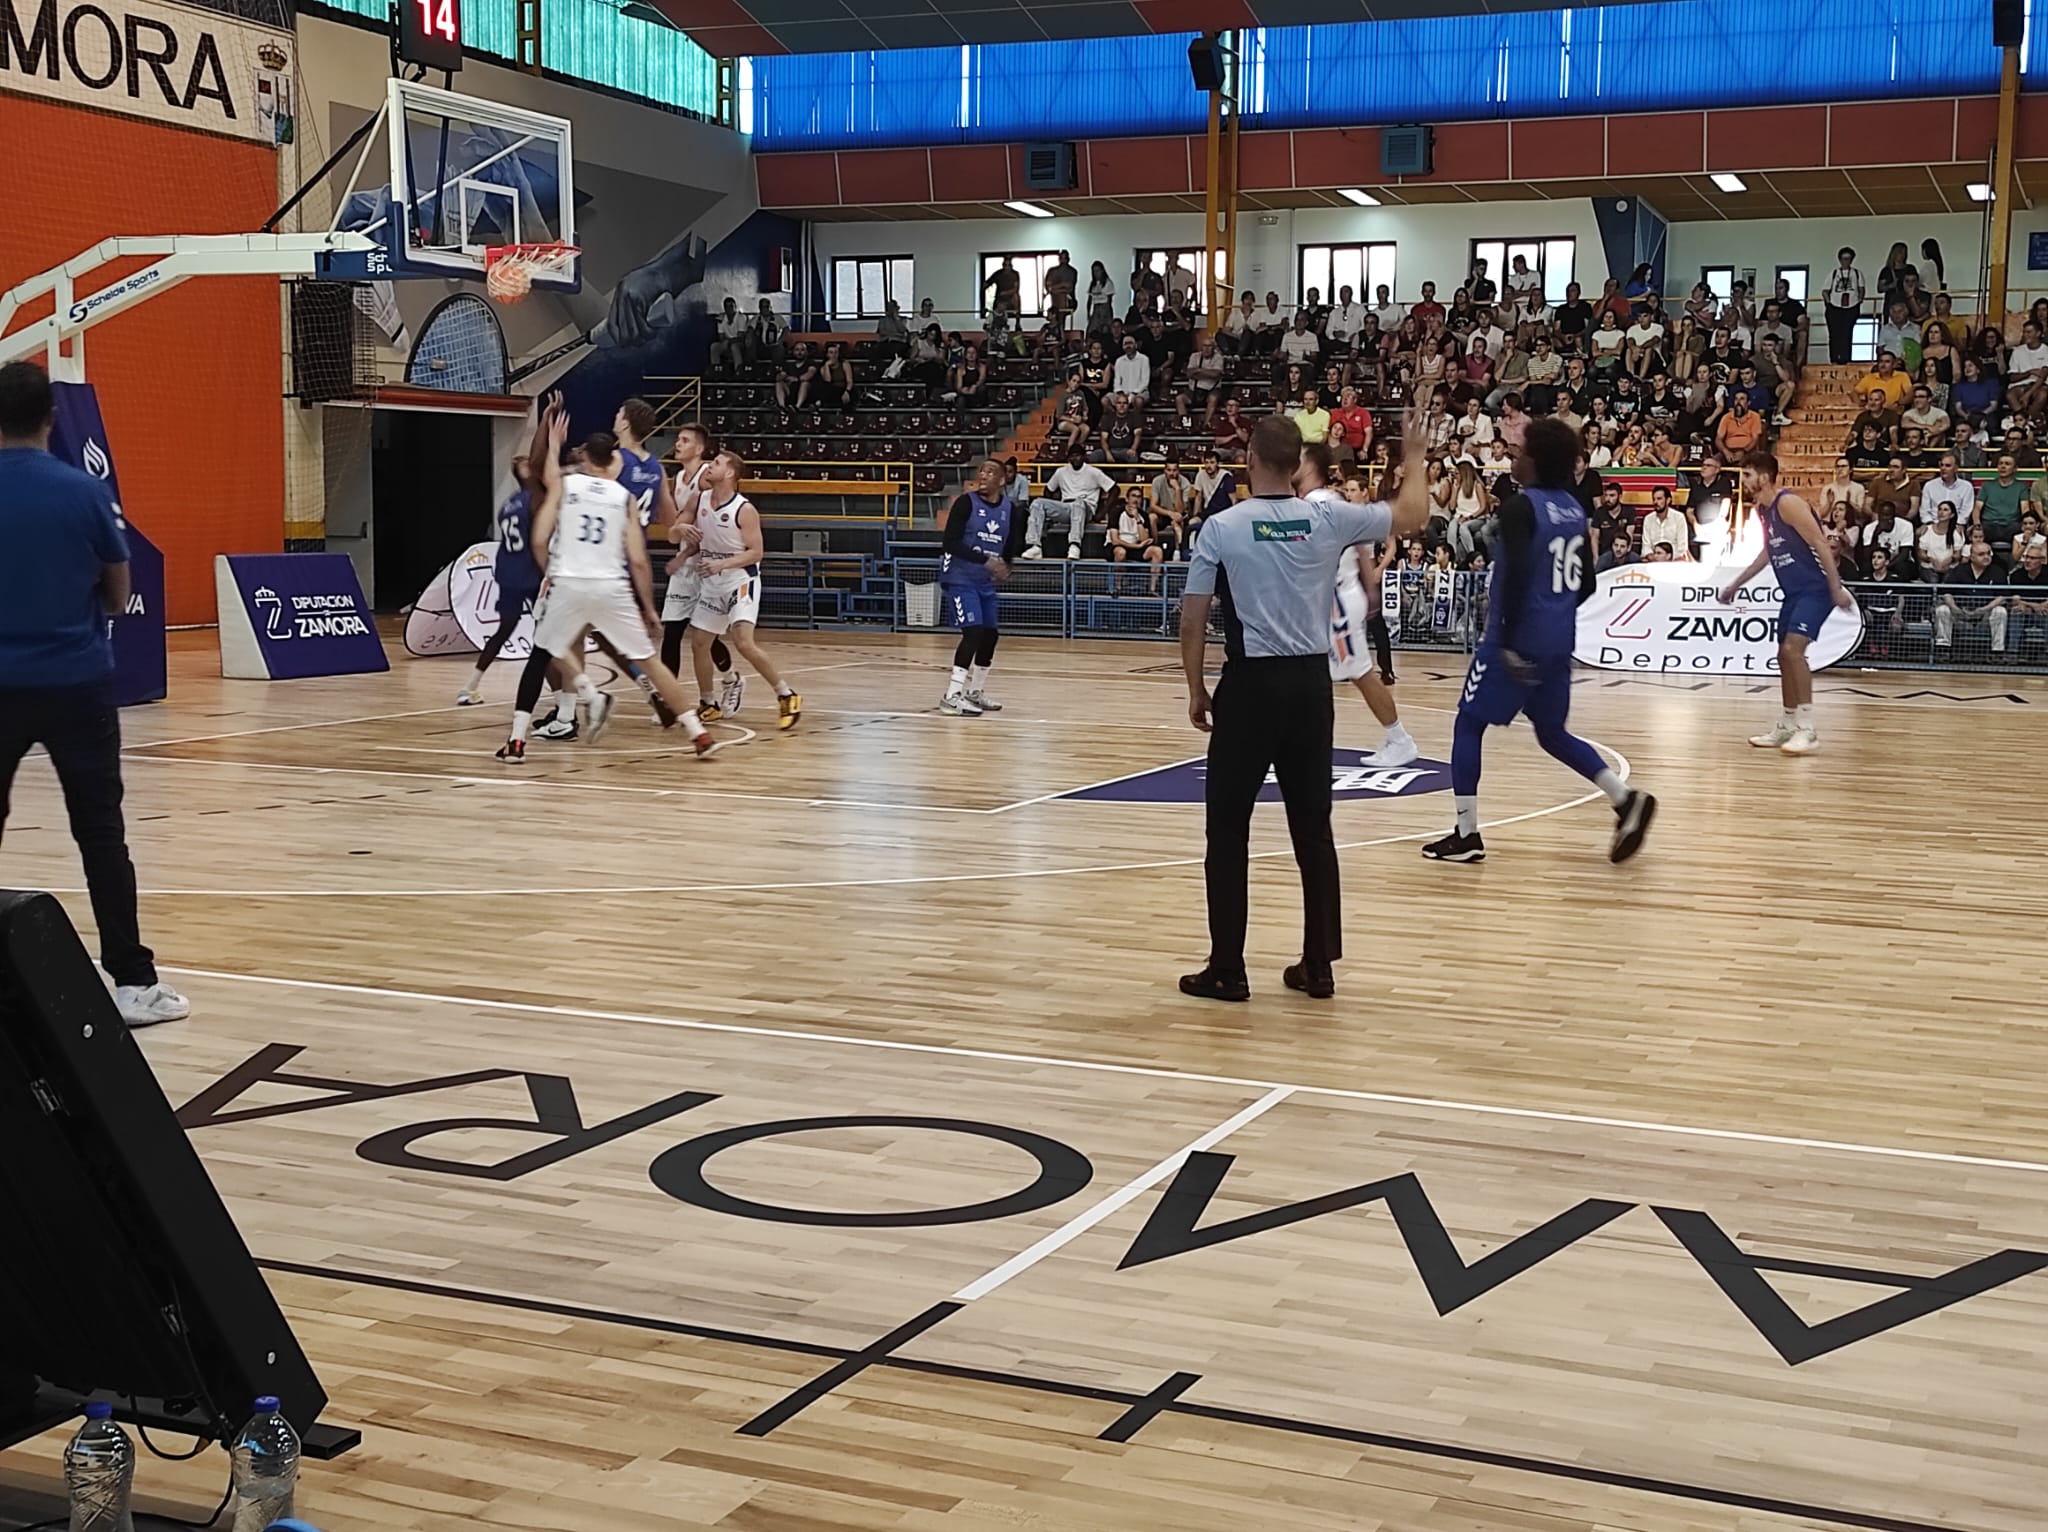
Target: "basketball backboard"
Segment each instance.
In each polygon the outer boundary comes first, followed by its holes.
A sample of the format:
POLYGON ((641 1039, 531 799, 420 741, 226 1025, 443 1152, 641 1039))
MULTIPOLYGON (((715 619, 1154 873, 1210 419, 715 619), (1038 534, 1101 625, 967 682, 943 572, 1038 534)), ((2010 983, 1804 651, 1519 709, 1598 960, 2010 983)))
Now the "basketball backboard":
MULTIPOLYGON (((338 207, 337 227, 379 237, 388 253, 389 269, 364 276, 483 278, 489 248, 514 244, 576 243, 571 126, 569 120, 396 78, 389 81, 380 135, 368 136, 338 207), (389 180, 376 187, 374 167, 385 169, 389 180)), ((580 288, 580 262, 571 262, 565 272, 536 272, 534 286, 572 291, 580 288)))

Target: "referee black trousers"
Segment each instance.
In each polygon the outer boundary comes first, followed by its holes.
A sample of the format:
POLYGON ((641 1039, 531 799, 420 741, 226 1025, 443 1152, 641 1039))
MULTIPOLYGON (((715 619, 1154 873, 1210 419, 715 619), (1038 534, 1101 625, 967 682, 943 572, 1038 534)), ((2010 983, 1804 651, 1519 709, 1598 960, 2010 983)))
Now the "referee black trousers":
POLYGON ((1206 882, 1211 946, 1208 967, 1221 978, 1243 976, 1248 909, 1249 836, 1253 811, 1270 769, 1282 795, 1303 889, 1303 960, 1312 966, 1341 958, 1339 867, 1331 826, 1331 774, 1334 704, 1326 654, 1310 656, 1229 660, 1214 691, 1206 779, 1206 882))

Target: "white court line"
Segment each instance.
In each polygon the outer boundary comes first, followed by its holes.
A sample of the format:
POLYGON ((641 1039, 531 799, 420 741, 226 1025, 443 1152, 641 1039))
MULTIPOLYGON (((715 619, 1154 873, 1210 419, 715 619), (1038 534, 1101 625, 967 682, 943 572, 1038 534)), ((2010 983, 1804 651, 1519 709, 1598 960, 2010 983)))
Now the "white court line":
POLYGON ((1295 1087, 1280 1085, 1214 1127, 1015 1256, 951 1295, 954 1302, 971 1302, 986 1296, 1117 1212, 1158 1183, 1176 1173, 1191 1154, 1206 1151, 1293 1094, 1295 1087))
POLYGON ((2048 1163, 1548 1110, 1524 1108, 1095 1061, 749 1025, 379 987, 192 968, 162 967, 161 971, 185 976, 361 996, 382 1000, 402 999, 550 1017, 619 1022, 769 1039, 922 1054, 1226 1086, 1265 1092, 1275 1091, 1430 1110, 1550 1122, 1696 1138, 1927 1162, 2048 1174, 2048 1163))

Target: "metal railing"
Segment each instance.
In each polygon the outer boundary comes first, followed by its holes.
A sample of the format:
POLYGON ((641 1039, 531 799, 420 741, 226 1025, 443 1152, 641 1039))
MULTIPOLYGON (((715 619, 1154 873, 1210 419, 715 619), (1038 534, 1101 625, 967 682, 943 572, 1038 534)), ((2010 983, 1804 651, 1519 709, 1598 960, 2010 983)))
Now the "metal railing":
POLYGON ((657 417, 656 433, 672 432, 684 424, 700 424, 702 420, 702 378, 695 376, 671 375, 648 375, 645 381, 655 397, 650 400, 657 417), (659 385, 673 385, 663 391, 659 385))
POLYGON ((2035 587, 2001 585, 1960 587, 1918 580, 1846 581, 1862 610, 1865 625, 1859 643, 1837 666, 2048 675, 2048 591, 2035 587))

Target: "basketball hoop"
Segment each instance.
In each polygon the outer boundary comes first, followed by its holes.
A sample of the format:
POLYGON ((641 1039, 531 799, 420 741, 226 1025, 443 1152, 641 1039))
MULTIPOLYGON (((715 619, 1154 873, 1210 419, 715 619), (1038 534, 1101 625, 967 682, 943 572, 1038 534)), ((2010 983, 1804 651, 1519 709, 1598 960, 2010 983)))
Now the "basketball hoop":
POLYGON ((536 277, 568 276, 580 251, 579 247, 560 243, 535 243, 490 247, 486 251, 486 289, 490 298, 502 304, 516 304, 528 295, 536 277))

